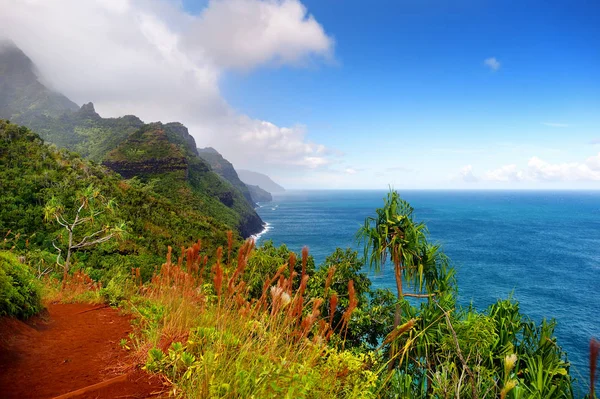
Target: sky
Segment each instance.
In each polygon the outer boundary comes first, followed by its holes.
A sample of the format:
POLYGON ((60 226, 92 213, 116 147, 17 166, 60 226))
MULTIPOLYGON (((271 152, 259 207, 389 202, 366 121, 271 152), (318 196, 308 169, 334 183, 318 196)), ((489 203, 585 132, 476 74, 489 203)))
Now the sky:
POLYGON ((600 5, 597 1, 377 0, 369 2, 349 0, 85 0, 0 0, 0 38, 10 38, 35 62, 45 83, 80 104, 92 101, 102 116, 137 115, 146 121, 180 121, 188 127, 199 147, 213 146, 237 167, 266 173, 287 188, 357 188, 504 189, 599 189, 600 181, 600 5))

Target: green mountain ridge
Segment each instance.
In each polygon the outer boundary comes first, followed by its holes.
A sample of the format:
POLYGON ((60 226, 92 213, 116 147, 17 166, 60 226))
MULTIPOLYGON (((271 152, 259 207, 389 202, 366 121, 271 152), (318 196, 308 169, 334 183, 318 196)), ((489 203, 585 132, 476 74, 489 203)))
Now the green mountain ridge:
POLYGON ((92 161, 104 164, 127 178, 137 177, 146 183, 151 180, 156 191, 177 202, 182 202, 209 217, 221 217, 224 224, 238 231, 244 238, 259 232, 263 229, 263 222, 255 211, 249 192, 244 185, 243 192, 211 170, 211 166, 199 157, 194 139, 183 124, 176 122, 146 124, 133 114, 115 118, 104 118, 99 115, 91 102, 79 107, 64 96, 49 90, 39 81, 32 62, 22 51, 12 45, 4 45, 0 50, 0 112, 0 118, 11 119, 32 129, 45 141, 75 152, 92 161))
POLYGON ((264 224, 251 205, 235 187, 212 171, 210 165, 198 156, 194 140, 183 125, 176 123, 163 124, 159 122, 148 124, 134 133, 106 155, 103 164, 127 178, 138 177, 145 182, 152 182, 157 191, 166 197, 183 202, 195 209, 204 209, 211 213, 218 213, 230 225, 235 225, 243 237, 247 237, 262 230, 264 224))
POLYGON ((158 192, 169 190, 153 183, 145 184, 138 178, 124 180, 116 173, 106 167, 81 158, 78 154, 46 144, 38 135, 26 128, 0 120, 0 233, 13 248, 22 250, 26 248, 52 265, 57 257, 52 242, 62 243, 66 239, 63 228, 53 220, 45 220, 44 207, 53 197, 59 201, 70 214, 75 210, 79 193, 91 185, 102 195, 116 202, 115 211, 101 215, 102 223, 111 224, 122 222, 126 225, 126 235, 122 241, 111 240, 97 247, 77 251, 74 255, 74 266, 88 270, 89 274, 98 278, 121 272, 129 273, 132 267, 143 267, 146 279, 152 274, 154 267, 162 263, 169 245, 177 246, 186 245, 199 239, 212 246, 227 245, 226 230, 233 226, 227 224, 227 215, 223 206, 213 208, 211 217, 205 208, 191 206, 176 196, 168 197, 158 192))
POLYGON ((50 89, 41 83, 32 60, 10 42, 0 42, 0 94, 0 116, 22 124, 29 124, 38 118, 51 117, 58 117, 66 112, 76 111, 79 107, 65 96, 50 89))
POLYGON ((246 184, 247 187, 254 202, 258 203, 261 202, 271 202, 273 199, 272 194, 258 186, 246 184))
POLYGON ((207 147, 205 148, 198 148, 199 156, 209 163, 211 167, 215 172, 228 181, 242 193, 249 203, 254 205, 259 202, 267 202, 272 201, 272 194, 256 185, 247 184, 241 180, 233 164, 223 157, 218 151, 211 147, 207 147))

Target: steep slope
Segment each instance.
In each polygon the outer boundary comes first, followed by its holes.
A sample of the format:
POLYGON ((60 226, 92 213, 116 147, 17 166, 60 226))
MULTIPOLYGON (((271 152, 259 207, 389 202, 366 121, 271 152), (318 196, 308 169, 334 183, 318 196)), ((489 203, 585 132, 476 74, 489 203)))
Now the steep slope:
POLYGON ((245 183, 242 182, 232 164, 213 148, 211 147, 207 147, 202 149, 198 148, 198 154, 203 159, 211 166, 212 170, 229 182, 242 193, 248 202, 252 205, 255 203, 248 188, 245 183))
POLYGON ((57 117, 42 116, 32 119, 26 125, 38 133, 45 140, 78 153, 87 158, 98 162, 102 161, 105 154, 114 148, 131 134, 141 128, 145 124, 138 117, 131 115, 115 118, 103 118, 97 113, 92 103, 87 103, 74 112, 66 113, 57 117))
POLYGON ((231 228, 236 229, 245 237, 260 232, 263 222, 253 209, 254 205, 246 188, 243 194, 229 183, 210 170, 210 166, 199 157, 194 139, 182 123, 154 124, 146 125, 137 116, 129 115, 117 118, 103 118, 96 112, 93 103, 85 104, 80 108, 65 97, 48 89, 38 80, 33 63, 25 54, 12 45, 2 47, 0 58, 0 85, 5 89, 0 92, 0 117, 13 118, 37 132, 44 140, 73 151, 88 159, 98 162, 103 162, 126 178, 138 177, 146 181, 153 180, 154 190, 162 193, 176 203, 185 203, 208 216, 218 218, 231 228))
POLYGON ((98 162, 102 160, 102 156, 133 132, 143 126, 143 122, 135 116, 126 116, 119 118, 103 118, 96 113, 92 103, 85 104, 81 108, 62 94, 52 91, 40 82, 34 63, 19 49, 13 43, 0 43, 0 117, 30 127, 45 140, 77 152, 83 156, 98 162))
POLYGON ((284 192, 285 188, 276 183, 268 176, 264 174, 247 170, 239 169, 237 172, 240 179, 245 183, 249 185, 253 185, 258 186, 263 189, 271 193, 275 193, 284 192))
POLYGON ((10 42, 0 42, 0 118, 8 119, 23 124, 28 124, 37 118, 46 116, 55 117, 78 109, 77 105, 64 96, 49 89, 40 82, 32 61, 19 49, 10 42))
POLYGON ((247 185, 249 191, 252 198, 253 202, 257 203, 262 202, 269 202, 273 200, 271 193, 270 193, 258 186, 252 185, 247 185))
MULTIPOLYGON (((151 184, 145 184, 138 179, 124 181, 115 173, 100 165, 94 164, 69 151, 44 144, 40 137, 28 129, 0 120, 0 212, 0 235, 9 239, 9 245, 21 249, 27 247, 29 251, 41 251, 40 256, 52 265, 57 256, 52 241, 60 242, 66 239, 63 228, 50 220, 44 222, 44 205, 52 198, 58 199, 71 214, 79 192, 92 184, 105 197, 114 200, 116 207, 113 212, 102 215, 107 224, 124 222, 127 233, 121 243, 113 240, 99 246, 77 251, 74 259, 76 266, 86 269, 94 278, 121 272, 129 274, 132 267, 142 267, 144 276, 149 277, 156 266, 162 264, 168 246, 178 247, 202 239, 205 247, 216 247, 227 243, 226 230, 236 225, 229 225, 214 210, 168 197, 159 191, 169 192, 169 186, 158 190, 151 184)), ((172 191, 177 195, 177 187, 172 191)))
POLYGON ((177 203, 181 203, 198 210, 205 210, 230 226, 237 229, 243 237, 247 237, 262 230, 263 222, 250 204, 238 190, 211 170, 210 166, 198 156, 195 141, 184 126, 178 123, 163 124, 153 123, 144 126, 130 136, 104 157, 104 164, 126 178, 138 177, 145 182, 151 182, 156 191, 177 203))

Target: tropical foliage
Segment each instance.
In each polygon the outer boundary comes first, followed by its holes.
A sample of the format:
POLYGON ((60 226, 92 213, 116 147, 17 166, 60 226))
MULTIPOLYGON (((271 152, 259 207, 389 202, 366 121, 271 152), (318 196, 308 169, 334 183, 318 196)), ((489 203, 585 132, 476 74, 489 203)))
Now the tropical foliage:
POLYGON ((226 242, 227 225, 222 222, 218 208, 200 208, 161 195, 151 182, 144 183, 137 179, 124 180, 104 167, 84 160, 74 153, 45 144, 37 135, 26 128, 0 121, 0 186, 2 190, 0 197, 0 234, 7 237, 3 247, 24 252, 28 260, 37 269, 39 265, 45 271, 57 254, 56 246, 62 249, 63 260, 67 252, 69 234, 67 230, 57 222, 55 215, 45 221, 45 217, 58 212, 72 223, 83 198, 86 204, 96 203, 92 214, 85 210, 87 218, 110 203, 110 209, 95 217, 94 222, 79 224, 75 229, 76 238, 81 239, 107 226, 114 232, 114 228, 124 223, 128 233, 119 240, 112 239, 92 247, 73 248, 71 263, 75 270, 83 269, 95 279, 102 279, 105 283, 118 274, 129 274, 131 267, 140 267, 143 278, 150 278, 156 265, 164 258, 168 245, 183 245, 202 237, 214 249, 226 242), (92 198, 84 194, 91 189, 92 198))
POLYGON ((25 318, 37 313, 42 309, 40 284, 28 266, 20 262, 18 258, 13 254, 5 251, 0 251, 0 316, 12 316, 25 318))
POLYGON ((41 309, 37 277, 48 286, 65 286, 59 297, 65 300, 105 301, 123 307, 135 316, 136 329, 124 344, 148 371, 159 373, 172 383, 175 394, 187 397, 255 397, 508 398, 574 398, 568 358, 554 338, 554 321, 535 322, 521 314, 515 299, 500 300, 483 311, 457 305, 457 287, 451 263, 439 247, 431 242, 425 225, 415 220, 412 208, 392 190, 374 217, 368 219, 358 233, 365 247, 365 259, 351 249, 338 249, 318 266, 305 248, 300 255, 268 242, 256 249, 252 240, 241 242, 240 236, 186 201, 186 195, 166 194, 165 181, 158 190, 151 179, 122 180, 119 176, 70 152, 46 145, 28 129, 0 122, 0 181, 2 188, 0 218, 4 252, 0 253, 0 312, 25 317, 41 309), (391 260, 397 280, 397 292, 374 290, 366 273, 368 265, 377 271, 385 266, 391 260))

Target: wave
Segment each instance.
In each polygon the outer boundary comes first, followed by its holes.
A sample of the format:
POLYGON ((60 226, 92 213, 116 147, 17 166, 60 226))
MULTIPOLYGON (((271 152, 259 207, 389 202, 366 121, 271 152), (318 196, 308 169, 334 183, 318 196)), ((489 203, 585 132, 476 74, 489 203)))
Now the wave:
POLYGON ((251 238, 253 238, 256 244, 258 242, 262 236, 272 229, 271 223, 265 222, 264 227, 262 231, 256 234, 251 236, 251 238))

